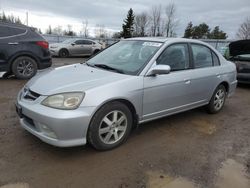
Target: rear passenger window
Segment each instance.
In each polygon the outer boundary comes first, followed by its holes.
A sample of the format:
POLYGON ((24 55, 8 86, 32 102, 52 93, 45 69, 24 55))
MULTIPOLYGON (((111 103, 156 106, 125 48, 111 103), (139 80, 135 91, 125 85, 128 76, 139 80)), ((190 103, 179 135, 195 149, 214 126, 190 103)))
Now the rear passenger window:
POLYGON ((208 47, 202 45, 196 44, 191 44, 192 52, 193 52, 194 64, 195 68, 200 68, 209 67, 213 66, 213 61, 211 51, 208 47))
POLYGON ((24 34, 26 31, 26 29, 13 27, 4 26, 0 26, 0 38, 3 37, 13 37, 17 35, 24 34))
POLYGON ((220 64, 218 56, 213 52, 212 53, 214 66, 219 66, 220 64))
POLYGON ((10 34, 11 36, 23 34, 26 32, 26 29, 20 28, 16 28, 10 27, 10 34))
POLYGON ((0 37, 5 37, 9 36, 9 27, 1 26, 0 27, 0 37))

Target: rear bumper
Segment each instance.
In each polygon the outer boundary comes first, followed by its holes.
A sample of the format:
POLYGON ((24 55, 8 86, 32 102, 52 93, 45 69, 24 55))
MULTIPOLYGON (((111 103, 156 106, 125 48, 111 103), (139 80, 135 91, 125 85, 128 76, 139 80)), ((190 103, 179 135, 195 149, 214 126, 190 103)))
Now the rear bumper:
POLYGON ((236 89, 238 81, 236 80, 232 82, 231 81, 229 88, 228 95, 229 97, 233 95, 236 89))
POLYGON ((238 73, 237 75, 237 79, 239 83, 246 83, 250 84, 250 73, 238 73))
POLYGON ((49 58, 48 58, 41 60, 40 61, 38 64, 38 69, 44 69, 50 67, 51 67, 52 63, 52 60, 50 56, 49 58))

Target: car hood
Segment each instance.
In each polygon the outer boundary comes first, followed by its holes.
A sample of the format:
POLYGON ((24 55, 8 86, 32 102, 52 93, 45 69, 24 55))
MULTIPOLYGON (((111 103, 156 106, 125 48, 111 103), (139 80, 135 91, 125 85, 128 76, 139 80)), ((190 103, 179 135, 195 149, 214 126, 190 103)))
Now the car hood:
POLYGON ((117 73, 96 68, 90 67, 84 64, 77 64, 56 68, 51 68, 38 74, 29 81, 26 85, 26 87, 33 91, 42 95, 50 95, 64 92, 85 91, 91 89, 95 87, 102 86, 105 84, 110 84, 113 82, 117 82, 124 79, 130 78, 132 76, 117 73))
POLYGON ((230 56, 234 57, 239 55, 250 54, 250 40, 238 40, 240 41, 236 41, 229 44, 229 50, 230 56))

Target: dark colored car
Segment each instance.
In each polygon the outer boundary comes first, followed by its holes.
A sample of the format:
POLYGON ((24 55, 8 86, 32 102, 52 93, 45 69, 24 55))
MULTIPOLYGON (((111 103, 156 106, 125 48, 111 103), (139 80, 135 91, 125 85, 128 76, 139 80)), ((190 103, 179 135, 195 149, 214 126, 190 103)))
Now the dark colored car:
POLYGON ((0 22, 0 72, 8 72, 4 75, 14 74, 17 78, 22 79, 28 79, 34 76, 38 69, 43 69, 51 66, 52 61, 51 60, 51 56, 49 50, 49 44, 41 35, 37 33, 35 29, 33 28, 18 24, 0 22))
POLYGON ((235 63, 237 68, 237 79, 239 83, 246 83, 250 84, 250 40, 238 40, 240 41, 236 41, 229 44, 229 59, 235 63))

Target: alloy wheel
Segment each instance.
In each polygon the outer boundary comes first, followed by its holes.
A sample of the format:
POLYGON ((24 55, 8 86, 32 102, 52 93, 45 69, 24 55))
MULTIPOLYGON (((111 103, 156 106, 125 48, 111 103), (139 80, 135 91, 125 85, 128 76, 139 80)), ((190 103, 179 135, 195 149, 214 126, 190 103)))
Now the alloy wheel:
POLYGON ((107 114, 102 120, 99 127, 99 136, 102 142, 106 144, 113 144, 119 141, 124 135, 126 131, 128 121, 126 116, 123 112, 116 110, 107 114))
POLYGON ((217 111, 219 110, 223 107, 225 100, 225 91, 223 89, 219 89, 216 93, 214 99, 214 107, 217 111))
POLYGON ((22 59, 24 60, 20 60, 17 65, 17 70, 19 74, 25 76, 23 77, 28 77, 32 75, 34 72, 34 67, 33 62, 32 62, 27 59, 22 59))

